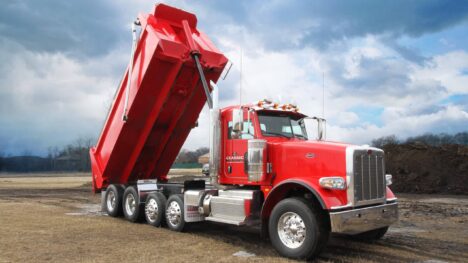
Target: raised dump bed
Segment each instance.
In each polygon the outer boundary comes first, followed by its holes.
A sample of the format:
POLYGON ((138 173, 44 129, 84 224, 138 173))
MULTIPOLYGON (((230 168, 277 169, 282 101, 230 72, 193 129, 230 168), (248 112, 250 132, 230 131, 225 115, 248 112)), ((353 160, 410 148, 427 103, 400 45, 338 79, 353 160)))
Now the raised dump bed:
POLYGON ((197 19, 193 14, 161 4, 158 4, 151 14, 139 15, 138 19, 141 26, 140 40, 136 44, 133 60, 128 97, 126 93, 129 71, 128 68, 121 83, 96 146, 90 149, 94 192, 98 192, 110 184, 123 184, 141 179, 165 179, 168 172, 190 131, 196 124, 199 115, 206 101, 206 98, 199 73, 192 54, 198 54, 207 82, 218 80, 227 62, 226 58, 203 33, 197 30, 197 19))

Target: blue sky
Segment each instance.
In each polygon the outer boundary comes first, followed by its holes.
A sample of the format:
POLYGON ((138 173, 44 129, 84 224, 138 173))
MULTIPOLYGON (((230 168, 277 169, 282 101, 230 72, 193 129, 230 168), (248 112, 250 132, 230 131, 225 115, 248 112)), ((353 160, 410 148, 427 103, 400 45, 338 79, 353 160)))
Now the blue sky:
MULTIPOLYGON (((238 103, 240 49, 243 54, 243 102, 252 102, 265 97, 282 102, 295 102, 306 114, 322 116, 322 74, 325 74, 325 116, 328 120, 328 139, 359 144, 368 143, 374 138, 394 134, 402 138, 429 132, 442 132, 453 133, 468 130, 468 1, 371 1, 167 1, 167 3, 197 14, 200 26, 235 65, 226 80, 220 82, 222 106, 238 103)), ((19 0, 3 2, 0 14, 0 155, 29 153, 45 155, 49 147, 60 147, 81 138, 96 138, 100 131, 108 108, 128 61, 131 42, 130 23, 139 12, 150 12, 154 3, 150 1, 101 0, 96 1, 19 0)), ((200 114, 200 126, 193 131, 184 147, 191 149, 207 145, 207 109, 200 114)))

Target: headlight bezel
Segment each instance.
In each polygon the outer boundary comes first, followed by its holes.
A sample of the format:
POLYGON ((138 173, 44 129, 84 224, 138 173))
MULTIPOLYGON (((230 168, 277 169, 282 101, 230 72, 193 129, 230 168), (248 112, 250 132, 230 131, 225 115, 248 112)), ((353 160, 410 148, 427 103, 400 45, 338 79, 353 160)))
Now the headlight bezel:
POLYGON ((332 176, 334 177, 323 177, 319 179, 319 184, 322 188, 332 190, 346 190, 347 188, 347 183, 345 178, 336 176, 332 176))

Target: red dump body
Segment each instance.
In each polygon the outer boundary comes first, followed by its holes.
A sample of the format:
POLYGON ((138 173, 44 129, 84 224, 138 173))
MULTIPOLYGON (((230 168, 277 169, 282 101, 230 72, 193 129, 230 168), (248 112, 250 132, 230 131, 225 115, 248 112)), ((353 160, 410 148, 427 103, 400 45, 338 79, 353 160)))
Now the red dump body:
POLYGON ((207 81, 217 81, 227 62, 226 58, 203 33, 196 29, 197 19, 193 14, 161 4, 158 4, 151 14, 139 15, 141 30, 140 39, 135 49, 127 111, 128 121, 123 120, 123 115, 128 77, 128 69, 121 83, 96 146, 90 149, 93 178, 93 188, 96 193, 113 183, 122 184, 141 179, 164 179, 190 131, 194 127, 206 100, 201 81, 191 54, 198 52, 207 81), (184 29, 183 20, 191 29, 184 29))

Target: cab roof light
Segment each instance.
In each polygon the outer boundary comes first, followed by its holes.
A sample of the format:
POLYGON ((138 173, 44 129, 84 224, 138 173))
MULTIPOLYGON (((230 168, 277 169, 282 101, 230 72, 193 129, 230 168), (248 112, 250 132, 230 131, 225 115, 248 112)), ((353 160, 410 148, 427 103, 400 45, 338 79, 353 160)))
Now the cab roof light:
POLYGON ((295 105, 290 103, 282 104, 277 103, 279 102, 271 102, 273 101, 266 99, 264 99, 254 103, 255 107, 262 108, 262 109, 279 110, 297 112, 299 112, 299 108, 295 105))

